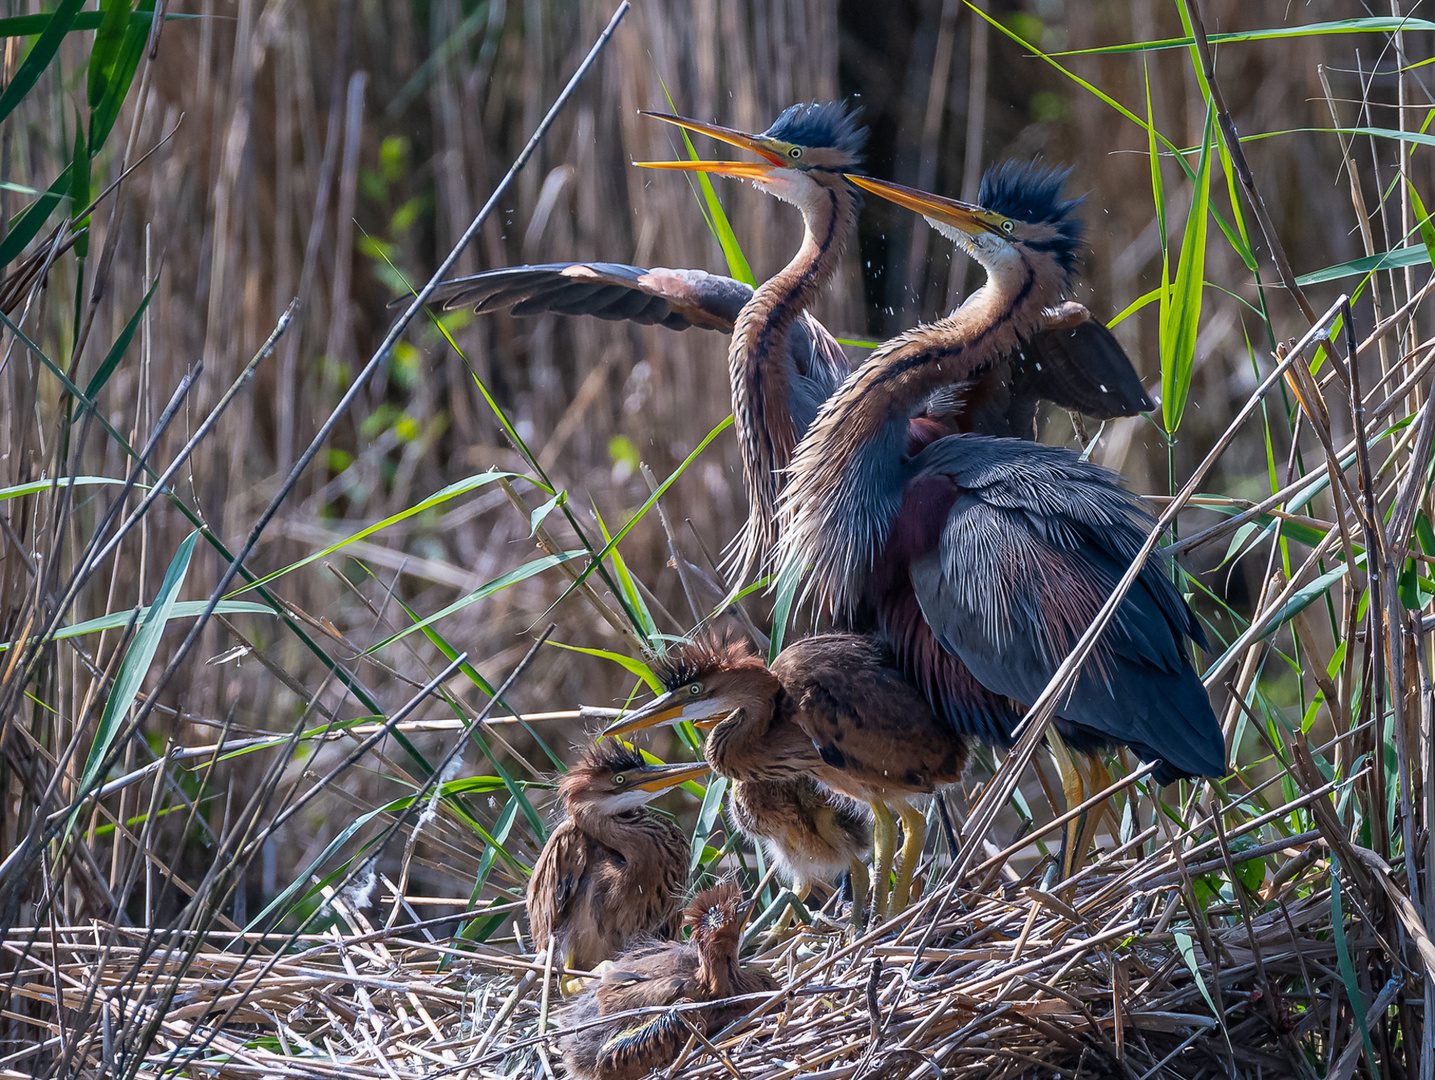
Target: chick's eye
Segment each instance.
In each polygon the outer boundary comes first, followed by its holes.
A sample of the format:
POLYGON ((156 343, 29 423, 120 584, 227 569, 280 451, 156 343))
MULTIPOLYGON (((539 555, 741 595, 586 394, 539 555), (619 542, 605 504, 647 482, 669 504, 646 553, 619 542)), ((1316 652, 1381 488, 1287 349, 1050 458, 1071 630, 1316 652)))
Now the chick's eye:
POLYGON ((612 781, 615 786, 622 786, 626 781, 626 776, 622 774, 618 774, 614 776, 612 781))
POLYGON ((698 683, 690 684, 689 693, 694 696, 699 695, 702 691, 702 686, 698 683))

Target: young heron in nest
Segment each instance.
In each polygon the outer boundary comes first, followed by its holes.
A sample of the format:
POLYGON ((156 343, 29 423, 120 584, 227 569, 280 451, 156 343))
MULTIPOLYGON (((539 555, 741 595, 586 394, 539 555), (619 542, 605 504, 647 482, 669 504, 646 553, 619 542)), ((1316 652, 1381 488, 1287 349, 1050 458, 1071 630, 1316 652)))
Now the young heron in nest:
MULTIPOLYGON (((588 749, 580 761, 557 782, 566 818, 553 829, 535 864, 527 888, 527 907, 536 952, 546 949, 552 936, 555 965, 588 971, 617 954, 629 940, 641 935, 675 936, 688 877, 689 840, 670 820, 645 809, 646 804, 674 785, 705 774, 706 767, 692 764, 651 765, 635 752, 605 741, 588 749)), ((559 987, 569 994, 582 986, 577 977, 561 977, 559 987)))
MULTIPOLYGON (((1140 549, 1153 520, 1116 475, 1067 451, 1014 440, 956 434, 935 440, 915 455, 908 447, 907 419, 939 387, 966 382, 1032 338, 1044 325, 1046 311, 1066 299, 1082 236, 1076 201, 1062 198, 1063 172, 1009 162, 987 172, 977 206, 862 177, 852 182, 919 212, 983 266, 988 279, 952 316, 895 337, 875 353, 824 406, 795 455, 783 497, 782 573, 796 576, 837 614, 864 611, 953 731, 1009 745, 1022 710, 1012 704, 1034 702, 1140 549)), ((1223 736, 1188 654, 1188 642, 1206 642, 1197 620, 1155 559, 1146 565, 1072 687, 1057 705, 1055 725, 1065 743, 1078 751, 1125 745, 1155 765, 1155 782, 1224 772, 1223 736)), ((1081 777, 1066 778, 1068 801, 1082 798, 1081 777)))
POLYGON ((603 975, 602 980, 579 997, 562 1015, 566 1027, 644 1007, 665 1007, 684 1002, 717 1002, 710 1008, 624 1018, 578 1030, 560 1040, 559 1048, 569 1072, 586 1080, 634 1080, 673 1063, 690 1036, 689 1024, 706 1035, 714 1033, 749 1010, 751 1001, 722 1005, 725 998, 777 989, 777 984, 763 972, 739 964, 738 951, 747 909, 738 886, 728 883, 700 893, 686 911, 684 921, 692 932, 687 942, 647 943, 624 953, 603 975))
POLYGON ((922 692, 906 678, 882 644, 867 636, 835 633, 802 638, 785 648, 770 667, 743 642, 705 639, 682 646, 669 658, 665 682, 670 688, 643 708, 608 727, 606 735, 686 720, 709 730, 703 753, 715 771, 745 782, 811 777, 835 793, 868 805, 874 815, 873 910, 880 919, 889 913, 888 885, 895 861, 896 879, 889 898, 892 913, 905 908, 926 835, 925 816, 913 800, 959 779, 968 752, 964 738, 936 716, 922 692), (905 836, 899 853, 893 810, 901 821, 905 836))

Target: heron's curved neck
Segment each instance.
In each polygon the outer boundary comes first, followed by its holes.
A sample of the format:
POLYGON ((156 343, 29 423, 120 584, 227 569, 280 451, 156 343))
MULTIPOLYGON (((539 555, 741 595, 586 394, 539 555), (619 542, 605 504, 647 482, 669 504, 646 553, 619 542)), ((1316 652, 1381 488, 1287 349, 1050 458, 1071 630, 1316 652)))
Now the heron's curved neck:
POLYGON ((637 809, 614 814, 583 803, 569 805, 569 813, 578 829, 603 845, 616 851, 629 862, 639 859, 650 861, 655 847, 655 838, 664 828, 662 821, 645 810, 637 809))
POLYGON ((704 746, 704 756, 716 772, 731 779, 759 778, 765 776, 781 753, 771 745, 770 736, 773 722, 779 709, 782 687, 774 680, 773 685, 743 704, 710 731, 704 746))
POLYGON ((696 978, 707 1000, 717 1000, 731 996, 733 992, 733 976, 737 961, 736 941, 718 940, 699 948, 696 978))
POLYGON ((739 314, 729 354, 734 409, 744 446, 744 462, 750 475, 756 471, 769 477, 773 468, 785 467, 797 440, 787 404, 789 365, 785 363, 788 335, 794 324, 834 275, 855 228, 860 201, 849 185, 842 183, 833 186, 813 184, 813 193, 801 205, 805 227, 802 245, 787 266, 760 285, 739 314))

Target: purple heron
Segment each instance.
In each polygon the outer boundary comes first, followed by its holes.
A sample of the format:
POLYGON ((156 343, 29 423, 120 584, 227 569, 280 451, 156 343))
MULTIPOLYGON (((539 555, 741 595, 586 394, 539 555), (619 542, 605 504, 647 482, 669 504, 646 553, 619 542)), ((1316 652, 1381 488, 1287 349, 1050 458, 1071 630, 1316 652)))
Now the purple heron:
MULTIPOLYGON (((732 279, 695 270, 646 269, 614 263, 549 264, 496 270, 443 284, 432 296, 450 307, 472 305, 477 312, 586 314, 683 328, 698 326, 730 333, 729 373, 750 515, 733 547, 734 567, 745 577, 766 561, 776 541, 777 501, 781 473, 821 405, 852 370, 843 348, 806 309, 834 275, 854 231, 862 197, 842 173, 858 165, 867 133, 843 103, 815 103, 790 106, 763 133, 753 134, 668 114, 645 114, 753 152, 759 161, 682 161, 638 163, 646 167, 715 173, 749 180, 764 191, 798 207, 805 223, 803 242, 787 266, 755 289, 732 279)), ((1044 316, 1049 324, 965 386, 956 415, 941 418, 946 430, 1034 438, 1036 402, 1041 399, 1106 420, 1152 407, 1128 358, 1110 333, 1079 304, 1070 302, 1044 316)))
MULTIPOLYGON (((1046 310, 1065 299, 1082 239, 1079 201, 1063 198, 1065 172, 1011 161, 987 171, 977 206, 854 175, 854 184, 917 211, 984 267, 988 279, 953 315, 891 339, 826 402, 795 455, 783 497, 782 568, 837 614, 868 611, 883 638, 954 730, 1009 745, 1019 713, 1012 702, 1032 703, 1096 614, 1144 541, 1153 519, 1115 474, 1063 449, 965 434, 939 438, 914 455, 908 451, 907 418, 937 388, 968 380, 1042 330, 1046 310)), ((1155 765, 1155 782, 1224 772, 1225 748, 1220 728, 1188 654, 1188 643, 1205 646, 1203 630, 1156 560, 1147 564, 1069 693, 1057 704, 1055 725, 1066 744, 1079 751, 1124 744, 1155 765)), ((1079 795, 1079 775, 1066 796, 1079 795)))

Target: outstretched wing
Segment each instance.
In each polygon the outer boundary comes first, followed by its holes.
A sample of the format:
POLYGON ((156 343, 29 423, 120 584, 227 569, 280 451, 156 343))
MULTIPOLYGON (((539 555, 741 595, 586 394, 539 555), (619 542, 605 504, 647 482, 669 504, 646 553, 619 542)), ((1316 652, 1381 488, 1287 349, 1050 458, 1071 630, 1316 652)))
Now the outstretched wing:
MULTIPOLYGON (((588 315, 609 320, 661 325, 678 330, 696 327, 732 334, 739 313, 753 293, 752 287, 731 278, 694 269, 642 268, 612 262, 542 264, 499 269, 440 284, 430 299, 448 309, 471 306, 478 314, 504 312, 519 316, 545 314, 588 315)), ((803 429, 821 403, 850 372, 850 363, 842 347, 820 322, 805 312, 789 332, 787 353, 795 375, 789 379, 793 417, 803 429)))
POLYGON ((604 319, 662 325, 679 330, 693 326, 731 333, 739 311, 753 292, 750 286, 733 279, 692 269, 643 268, 616 263, 597 262, 591 263, 556 263, 504 268, 441 283, 430 298, 448 310, 471 305, 478 314, 506 311, 516 315, 553 314, 590 315, 604 319))
MULTIPOLYGON (((963 435, 934 442, 917 460, 919 476, 938 477, 959 489, 936 549, 912 566, 911 577, 924 616, 941 642, 989 689, 1030 705, 1098 611, 1138 551, 1152 520, 1113 474, 1063 449, 963 435)), ((1161 784, 1182 775, 1218 775, 1224 771, 1224 740, 1204 689, 1191 664, 1186 641, 1205 645, 1204 635, 1190 609, 1154 560, 1145 566, 1068 695, 1058 703, 1057 714, 1078 750, 1108 743, 1129 745, 1146 759, 1161 761, 1155 777, 1161 784)))
POLYGON ((1048 312, 1048 326, 1020 349, 999 361, 963 390, 965 411, 957 420, 958 430, 975 434, 1030 439, 1034 437, 1037 402, 1047 399, 1060 407, 1103 420, 1132 415, 1154 408, 1129 358, 1109 330, 1080 303, 1068 302, 1048 312))

